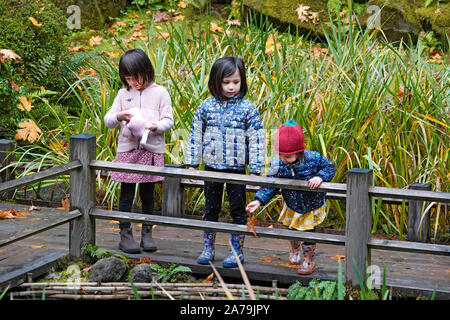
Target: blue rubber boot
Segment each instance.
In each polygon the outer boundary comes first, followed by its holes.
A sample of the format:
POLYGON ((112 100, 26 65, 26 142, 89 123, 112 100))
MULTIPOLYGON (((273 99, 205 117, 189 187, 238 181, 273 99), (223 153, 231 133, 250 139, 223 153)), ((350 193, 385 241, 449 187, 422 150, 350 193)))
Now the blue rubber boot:
MULTIPOLYGON (((245 236, 243 235, 235 234, 231 234, 231 243, 241 263, 245 262, 244 261, 243 251, 243 247, 245 236)), ((226 259, 224 259, 222 263, 223 267, 228 268, 234 268, 238 266, 238 264, 235 256, 232 250, 231 252, 226 259)))
POLYGON ((203 235, 204 243, 204 247, 203 251, 199 257, 198 256, 197 263, 200 264, 209 264, 209 262, 214 260, 215 250, 214 243, 215 245, 216 233, 214 232, 208 231, 204 231, 204 237, 203 235))

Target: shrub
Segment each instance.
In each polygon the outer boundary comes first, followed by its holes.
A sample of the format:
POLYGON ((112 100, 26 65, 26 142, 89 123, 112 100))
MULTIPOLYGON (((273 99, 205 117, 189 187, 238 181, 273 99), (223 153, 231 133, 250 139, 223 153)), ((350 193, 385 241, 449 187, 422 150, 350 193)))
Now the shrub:
POLYGON ((24 0, 20 1, 0 0, 0 25, 4 26, 0 30, 0 49, 8 49, 13 51, 21 57, 20 64, 3 64, 0 73, 0 80, 1 88, 0 102, 9 118, 1 125, 10 126, 17 122, 15 111, 15 107, 18 103, 17 96, 41 87, 52 90, 61 91, 66 85, 61 75, 63 56, 65 52, 64 37, 66 32, 65 19, 65 14, 48 0, 39 1, 35 0, 24 0), (17 83, 18 91, 12 88, 11 82, 17 83))

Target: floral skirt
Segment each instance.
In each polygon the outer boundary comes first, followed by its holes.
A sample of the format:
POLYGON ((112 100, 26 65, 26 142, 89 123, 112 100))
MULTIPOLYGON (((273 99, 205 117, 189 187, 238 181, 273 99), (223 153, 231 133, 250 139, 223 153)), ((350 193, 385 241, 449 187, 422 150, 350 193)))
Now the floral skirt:
MULTIPOLYGON (((153 166, 164 167, 164 154, 159 154, 155 153, 142 149, 135 149, 128 152, 118 152, 113 162, 120 162, 153 166)), ((131 183, 141 183, 156 182, 164 180, 164 177, 134 173, 120 172, 112 171, 110 176, 111 180, 120 182, 131 183)))
POLYGON ((289 208, 285 204, 280 214, 278 221, 289 227, 291 229, 295 229, 301 231, 312 230, 316 226, 322 223, 326 216, 326 206, 325 204, 319 208, 302 214, 295 211, 289 208))

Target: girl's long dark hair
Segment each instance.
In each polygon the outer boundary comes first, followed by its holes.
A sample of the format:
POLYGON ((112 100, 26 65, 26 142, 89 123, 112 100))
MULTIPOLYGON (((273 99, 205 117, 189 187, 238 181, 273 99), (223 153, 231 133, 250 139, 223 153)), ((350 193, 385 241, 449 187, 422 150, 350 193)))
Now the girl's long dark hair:
POLYGON ((209 89, 212 95, 218 99, 223 99, 222 91, 221 87, 223 78, 227 77, 231 75, 238 70, 239 70, 241 81, 241 85, 239 95, 240 98, 243 98, 246 94, 248 90, 247 81, 246 83, 245 65, 242 59, 237 57, 228 56, 216 60, 211 68, 208 84, 209 89))
POLYGON ((133 77, 137 80, 141 76, 147 84, 154 82, 155 76, 155 72, 152 64, 148 56, 143 50, 139 49, 132 49, 125 52, 120 59, 119 64, 119 75, 122 82, 129 91, 130 87, 125 78, 128 77, 133 77))

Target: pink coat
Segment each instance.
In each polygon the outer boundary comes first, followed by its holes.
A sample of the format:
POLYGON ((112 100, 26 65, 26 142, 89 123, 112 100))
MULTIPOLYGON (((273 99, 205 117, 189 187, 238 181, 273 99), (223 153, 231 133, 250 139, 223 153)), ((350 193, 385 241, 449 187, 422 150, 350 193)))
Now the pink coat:
MULTIPOLYGON (((122 125, 118 140, 117 152, 127 152, 137 148, 140 146, 149 151, 156 153, 164 154, 165 146, 164 133, 173 126, 173 114, 170 96, 165 88, 156 84, 153 84, 141 91, 131 88, 128 91, 126 88, 120 89, 111 107, 108 111, 104 118, 105 125, 109 128, 116 128, 119 124, 122 125), (126 122, 121 123, 117 118, 117 113, 125 110, 136 109, 140 110, 145 124, 149 126, 154 122, 157 126, 157 130, 151 133, 148 138, 146 143, 140 143, 140 138, 129 134, 130 132, 127 126, 126 122)), ((137 131, 142 131, 139 123, 137 131)), ((135 122, 130 120, 131 125, 135 122)))

